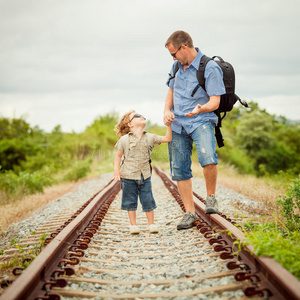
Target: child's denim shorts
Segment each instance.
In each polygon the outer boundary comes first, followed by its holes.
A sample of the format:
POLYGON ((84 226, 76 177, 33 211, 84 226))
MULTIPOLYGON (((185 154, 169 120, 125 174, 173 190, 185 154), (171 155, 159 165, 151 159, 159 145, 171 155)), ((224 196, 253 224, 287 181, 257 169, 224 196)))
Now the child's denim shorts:
POLYGON ((179 134, 173 131, 172 134, 173 135, 172 140, 169 144, 169 148, 170 166, 172 178, 175 182, 176 181, 186 180, 192 177, 191 162, 192 164, 191 158, 193 146, 194 141, 197 150, 198 160, 202 167, 211 164, 218 164, 218 156, 216 153, 216 142, 214 134, 214 125, 210 122, 206 122, 208 123, 203 124, 196 128, 193 132, 188 134, 183 127, 181 134, 179 134))
POLYGON ((152 192, 151 177, 144 180, 142 175, 141 180, 136 180, 121 178, 121 187, 123 192, 122 195, 122 202, 121 209, 129 211, 133 211, 137 210, 138 202, 138 196, 139 198, 144 212, 149 212, 155 209, 156 205, 152 192))

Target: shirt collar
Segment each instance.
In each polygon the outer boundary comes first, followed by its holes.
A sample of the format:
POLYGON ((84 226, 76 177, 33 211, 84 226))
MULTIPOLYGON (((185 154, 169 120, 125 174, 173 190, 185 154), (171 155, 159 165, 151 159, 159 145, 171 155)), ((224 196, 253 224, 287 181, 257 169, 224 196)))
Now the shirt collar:
MULTIPOLYGON (((130 131, 129 131, 128 135, 134 135, 134 133, 130 131)), ((148 132, 144 130, 143 133, 143 135, 148 132)))
POLYGON ((203 53, 198 49, 200 48, 195 47, 197 48, 195 48, 198 53, 196 57, 191 64, 197 71, 199 68, 200 61, 202 56, 203 56, 203 53))
MULTIPOLYGON (((203 53, 198 49, 200 48, 195 47, 195 48, 198 53, 194 60, 193 61, 189 66, 189 67, 192 66, 197 70, 199 69, 199 66, 201 58, 203 55, 203 53)), ((182 70, 182 65, 178 60, 176 61, 180 64, 179 65, 181 68, 182 70)))

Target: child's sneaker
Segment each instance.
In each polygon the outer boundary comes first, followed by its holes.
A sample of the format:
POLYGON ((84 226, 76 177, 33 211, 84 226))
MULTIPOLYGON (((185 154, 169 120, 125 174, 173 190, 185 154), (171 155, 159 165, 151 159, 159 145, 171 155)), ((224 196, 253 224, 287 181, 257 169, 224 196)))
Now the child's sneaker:
POLYGON ((138 226, 136 225, 131 225, 129 226, 130 232, 130 234, 139 234, 140 232, 140 230, 138 226))
POLYGON ((156 225, 155 224, 151 224, 149 227, 149 232, 152 233, 158 233, 159 231, 156 225))

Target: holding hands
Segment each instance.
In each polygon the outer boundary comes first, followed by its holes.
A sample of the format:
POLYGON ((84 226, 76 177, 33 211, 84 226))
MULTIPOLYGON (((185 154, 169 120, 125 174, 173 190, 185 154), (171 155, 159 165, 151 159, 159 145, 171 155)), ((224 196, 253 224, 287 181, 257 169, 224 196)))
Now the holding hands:
POLYGON ((173 113, 170 111, 166 111, 164 114, 164 124, 167 126, 171 125, 172 121, 173 123, 174 118, 175 118, 173 113))

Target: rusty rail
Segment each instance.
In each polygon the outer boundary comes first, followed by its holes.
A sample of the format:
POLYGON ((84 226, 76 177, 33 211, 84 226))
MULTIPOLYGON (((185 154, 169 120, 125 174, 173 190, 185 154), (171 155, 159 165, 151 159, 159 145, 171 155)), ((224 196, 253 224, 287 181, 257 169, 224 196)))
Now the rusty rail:
MULTIPOLYGON (((237 259, 227 263, 227 267, 232 270, 235 269, 240 269, 235 275, 236 281, 250 280, 253 285, 244 289, 245 296, 261 296, 267 299, 286 300, 300 300, 300 283, 296 278, 273 259, 266 257, 258 257, 254 255, 253 246, 243 245, 241 249, 234 243, 237 241, 244 241, 245 237, 243 233, 229 221, 226 220, 226 216, 219 214, 205 215, 205 201, 194 192, 194 201, 196 212, 199 218, 196 222, 197 227, 204 236, 209 239, 211 245, 216 244, 213 249, 220 253, 221 259, 237 259)), ((185 211, 184 205, 180 196, 176 183, 173 182, 169 176, 158 167, 153 168, 162 179, 167 187, 183 210, 185 211)))
MULTIPOLYGON (((48 245, 23 273, 7 288, 0 297, 4 299, 41 299, 58 300, 61 296, 56 292, 51 287, 66 287, 67 279, 62 275, 74 275, 74 270, 71 266, 77 264, 87 248, 88 244, 100 225, 111 203, 120 189, 120 182, 110 182, 104 189, 88 201, 72 220, 52 234, 48 245)), ((208 240, 216 252, 220 252, 221 259, 233 259, 227 263, 228 269, 232 270, 236 269, 235 278, 238 282, 246 280, 253 284, 243 289, 246 296, 256 295, 268 299, 283 299, 300 300, 300 282, 280 265, 272 259, 265 257, 259 257, 253 256, 253 246, 243 246, 240 251, 234 241, 242 241, 246 238, 243 233, 234 226, 233 222, 224 215, 219 214, 208 215, 204 214, 204 200, 194 192, 194 201, 197 214, 199 218, 196 222, 197 228, 208 240)), ((176 185, 167 174, 157 167, 153 167, 184 211, 184 206, 176 185)))
POLYGON ((83 255, 83 249, 87 249, 90 239, 97 230, 101 223, 103 218, 111 203, 120 189, 120 182, 110 182, 102 191, 95 195, 84 209, 74 220, 58 233, 46 247, 34 260, 24 272, 20 274, 18 278, 7 288, 1 296, 1 298, 10 300, 39 299, 44 299, 55 300, 60 299, 59 295, 51 292, 51 287, 63 287, 67 285, 67 279, 60 277, 63 275, 73 275, 75 270, 67 265, 76 265, 80 259, 77 258, 83 255))

